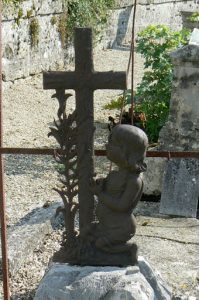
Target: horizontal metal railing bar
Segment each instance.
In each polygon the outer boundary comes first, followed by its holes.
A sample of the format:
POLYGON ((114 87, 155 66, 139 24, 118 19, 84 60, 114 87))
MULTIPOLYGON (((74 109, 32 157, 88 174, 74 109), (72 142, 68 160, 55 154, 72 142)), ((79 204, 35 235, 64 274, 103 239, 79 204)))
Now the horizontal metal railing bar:
MULTIPOLYGON (((0 154, 13 154, 32 155, 54 155, 56 152, 61 153, 61 149, 45 148, 19 148, 3 147, 1 148, 0 149, 0 154)), ((147 151, 146 157, 150 157, 177 158, 199 158, 199 152, 197 151, 147 151)), ((95 155, 98 156, 106 156, 106 150, 101 149, 103 150, 95 150, 95 155)))
POLYGON ((195 151, 147 151, 146 157, 158 157, 175 158, 199 158, 199 152, 195 151))

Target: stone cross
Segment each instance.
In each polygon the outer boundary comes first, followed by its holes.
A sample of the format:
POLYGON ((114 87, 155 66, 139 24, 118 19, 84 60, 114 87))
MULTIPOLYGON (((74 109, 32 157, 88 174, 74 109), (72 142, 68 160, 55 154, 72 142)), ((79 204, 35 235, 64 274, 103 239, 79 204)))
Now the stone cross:
POLYGON ((94 165, 93 158, 94 152, 93 148, 94 130, 94 106, 93 95, 95 90, 100 89, 117 89, 121 90, 127 88, 126 72, 98 72, 94 71, 93 63, 92 42, 92 30, 89 28, 75 28, 75 71, 61 72, 45 72, 43 77, 44 83, 44 89, 54 89, 56 90, 71 89, 75 90, 76 98, 76 109, 77 117, 76 121, 77 127, 77 160, 78 180, 79 184, 78 188, 79 210, 79 219, 80 233, 82 228, 91 223, 93 218, 94 196, 90 188, 90 183, 94 173, 94 165))

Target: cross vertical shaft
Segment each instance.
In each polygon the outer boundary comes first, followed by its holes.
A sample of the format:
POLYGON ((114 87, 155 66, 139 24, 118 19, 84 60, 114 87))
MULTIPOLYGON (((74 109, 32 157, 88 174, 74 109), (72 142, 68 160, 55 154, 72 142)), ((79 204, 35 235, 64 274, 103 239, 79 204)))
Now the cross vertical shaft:
POLYGON ((77 164, 78 184, 79 216, 80 234, 82 229, 83 228, 89 226, 93 218, 94 196, 90 189, 90 182, 94 174, 94 162, 93 158, 94 152, 93 146, 94 142, 94 103, 93 98, 94 90, 101 89, 126 89, 126 72, 98 72, 94 71, 93 63, 92 42, 92 30, 89 28, 75 28, 75 72, 45 72, 43 77, 44 83, 44 89, 74 89, 76 94, 76 108, 77 116, 76 120, 77 126, 77 164))
POLYGON ((91 223, 93 218, 94 196, 90 189, 90 181, 94 174, 94 162, 93 158, 94 152, 93 146, 94 140, 93 141, 94 133, 94 122, 93 91, 86 83, 92 75, 93 71, 92 35, 91 29, 75 29, 75 71, 77 75, 77 80, 80 85, 76 90, 77 131, 77 160, 78 178, 79 186, 78 184, 79 196, 79 206, 81 213, 79 216, 80 233, 84 226, 91 223))

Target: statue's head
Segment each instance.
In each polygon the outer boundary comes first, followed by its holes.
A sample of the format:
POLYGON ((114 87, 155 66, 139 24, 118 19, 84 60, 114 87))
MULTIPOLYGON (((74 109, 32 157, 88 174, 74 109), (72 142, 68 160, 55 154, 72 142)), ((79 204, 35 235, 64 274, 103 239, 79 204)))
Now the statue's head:
POLYGON ((146 164, 144 163, 144 159, 146 152, 148 144, 148 139, 146 135, 143 130, 134 126, 130 125, 116 125, 113 129, 109 137, 109 140, 107 146, 107 155, 108 159, 117 164, 119 167, 128 169, 131 171, 139 173, 146 170, 146 164))

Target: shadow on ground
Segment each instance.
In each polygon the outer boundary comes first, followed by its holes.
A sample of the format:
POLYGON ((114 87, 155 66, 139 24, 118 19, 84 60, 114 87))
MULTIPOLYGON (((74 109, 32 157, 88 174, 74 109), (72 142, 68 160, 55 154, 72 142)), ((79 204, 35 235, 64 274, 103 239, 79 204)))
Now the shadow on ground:
POLYGON ((34 178, 35 174, 38 178, 40 174, 42 175, 47 171, 51 170, 52 171, 56 171, 56 165, 57 165, 52 156, 30 155, 5 155, 5 169, 6 175, 10 176, 11 175, 22 175, 31 174, 34 178))
POLYGON ((11 296, 11 300, 20 300, 18 299, 23 300, 33 300, 36 292, 36 289, 34 289, 29 291, 25 293, 14 294, 16 295, 11 296))

